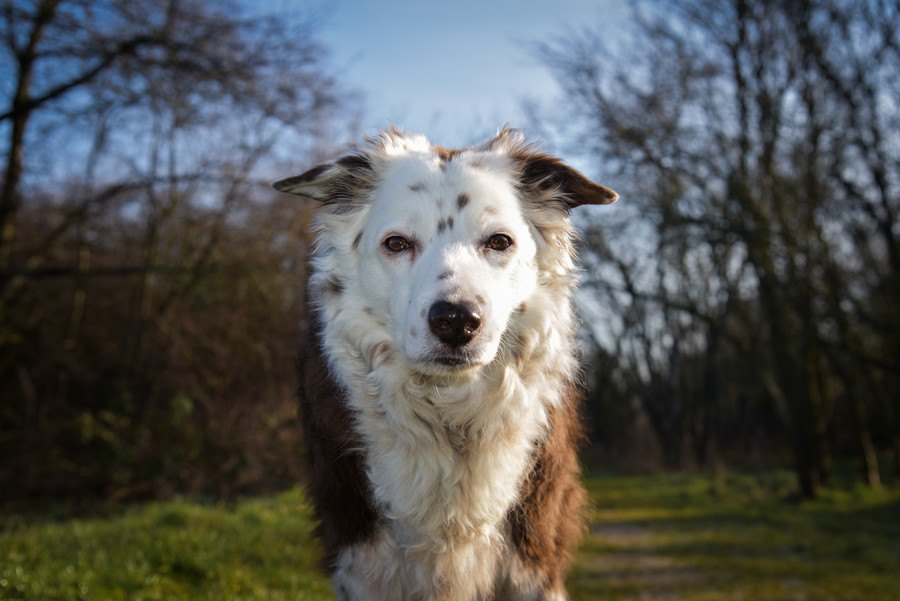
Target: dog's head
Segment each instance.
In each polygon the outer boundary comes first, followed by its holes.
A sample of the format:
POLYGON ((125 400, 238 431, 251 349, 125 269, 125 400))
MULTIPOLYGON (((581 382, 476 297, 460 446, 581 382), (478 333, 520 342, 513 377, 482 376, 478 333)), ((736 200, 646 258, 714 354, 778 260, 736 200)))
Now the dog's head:
POLYGON ((339 311, 367 313, 388 331, 392 344, 417 372, 444 373, 473 369, 492 362, 505 341, 516 339, 516 323, 527 319, 528 310, 554 311, 538 298, 541 287, 570 286, 573 255, 568 211, 581 204, 609 204, 618 198, 612 190, 592 182, 557 158, 533 151, 516 131, 504 129, 492 140, 468 149, 450 150, 430 144, 425 138, 389 131, 345 157, 274 184, 277 190, 313 198, 324 206, 318 220, 314 283, 319 304, 344 307, 339 311))

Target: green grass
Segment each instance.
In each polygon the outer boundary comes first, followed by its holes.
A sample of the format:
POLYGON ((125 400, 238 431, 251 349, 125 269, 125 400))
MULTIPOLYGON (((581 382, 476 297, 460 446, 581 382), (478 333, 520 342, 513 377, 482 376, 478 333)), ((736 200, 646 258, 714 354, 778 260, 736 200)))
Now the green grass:
POLYGON ((113 600, 144 601, 197 600, 222 601, 230 599, 312 601, 332 598, 329 585, 318 569, 319 548, 313 540, 311 510, 298 490, 269 498, 253 499, 233 505, 206 505, 179 500, 140 506, 112 518, 55 521, 7 520, 0 535, 0 599, 49 600, 113 600))
POLYGON ((635 477, 591 478, 587 482, 593 504, 590 520, 591 533, 583 545, 569 583, 573 599, 596 600, 676 599, 694 601, 855 601, 893 601, 900 598, 900 493, 896 490, 825 490, 819 500, 802 502, 791 500, 792 480, 784 474, 769 474, 759 477, 729 475, 717 479, 680 475, 635 477))
MULTIPOLYGON (((778 473, 758 477, 729 475, 718 479, 684 475, 633 476, 594 476, 587 479, 593 505, 589 518, 590 533, 583 542, 569 585, 573 600, 800 601, 894 601, 900 590, 900 491, 828 490, 815 502, 790 501, 791 479, 778 473)), ((0 599, 55 600, 333 600, 328 584, 317 568, 320 550, 312 538, 311 509, 298 490, 279 495, 224 505, 179 500, 136 506, 111 517, 67 519, 29 516, 5 517, 0 525, 0 599)))

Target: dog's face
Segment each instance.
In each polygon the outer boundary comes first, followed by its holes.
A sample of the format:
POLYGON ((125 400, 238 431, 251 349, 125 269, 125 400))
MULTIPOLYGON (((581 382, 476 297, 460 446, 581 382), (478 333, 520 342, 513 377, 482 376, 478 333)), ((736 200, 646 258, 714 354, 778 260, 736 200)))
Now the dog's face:
POLYGON ((340 275, 342 289, 352 279, 359 302, 376 316, 390 333, 393 344, 415 370, 427 374, 455 372, 482 367, 495 359, 504 342, 515 335, 515 326, 540 284, 543 269, 540 254, 551 243, 540 221, 559 221, 568 226, 568 210, 576 204, 613 202, 615 193, 588 180, 554 158, 525 149, 516 135, 507 131, 482 146, 455 152, 429 145, 423 138, 390 133, 362 152, 277 183, 276 189, 315 198, 329 207, 333 223, 323 229, 335 240, 334 251, 346 251, 349 256, 342 262, 355 264, 355 272, 340 275))
POLYGON ((464 369, 488 364, 495 356, 514 310, 532 295, 537 284, 535 235, 525 219, 512 175, 500 174, 460 157, 447 161, 424 153, 400 158, 387 169, 373 191, 370 209, 359 246, 361 284, 385 308, 395 343, 414 367, 424 372, 464 369))

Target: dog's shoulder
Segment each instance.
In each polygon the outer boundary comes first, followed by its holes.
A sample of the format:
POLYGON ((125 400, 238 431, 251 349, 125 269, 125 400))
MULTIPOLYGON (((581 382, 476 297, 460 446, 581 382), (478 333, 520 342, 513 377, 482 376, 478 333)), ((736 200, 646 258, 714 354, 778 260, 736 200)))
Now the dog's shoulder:
POLYGON ((354 434, 353 418, 344 400, 344 393, 331 376, 320 343, 321 325, 313 317, 302 336, 299 358, 300 383, 298 393, 300 418, 303 428, 307 474, 307 485, 319 522, 318 531, 325 548, 326 567, 333 568, 333 562, 342 548, 364 541, 372 536, 377 520, 373 497, 365 470, 361 447, 354 434))
POLYGON ((577 450, 584 438, 583 428, 579 408, 583 391, 570 384, 565 391, 561 403, 550 411, 547 437, 536 442, 532 465, 523 482, 518 500, 508 515, 511 540, 522 562, 542 573, 550 587, 561 587, 572 556, 571 541, 578 540, 585 497, 580 481, 580 470, 577 457, 577 450))

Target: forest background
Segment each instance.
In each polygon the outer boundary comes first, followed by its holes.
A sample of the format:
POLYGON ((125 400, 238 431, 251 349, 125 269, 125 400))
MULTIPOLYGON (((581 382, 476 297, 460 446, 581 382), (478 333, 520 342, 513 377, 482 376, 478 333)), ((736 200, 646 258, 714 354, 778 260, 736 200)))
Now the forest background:
MULTIPOLYGON (((37 501, 114 502, 192 494, 223 498, 287 489, 302 479, 294 394, 298 331, 303 321, 311 204, 272 192, 269 182, 325 160, 382 118, 366 114, 366 92, 345 83, 320 35, 325 10, 258 13, 241 4, 200 0, 2 0, 0 20, 0 502, 19 506, 37 501)), ((576 215, 583 233, 581 311, 590 442, 583 459, 589 469, 755 470, 789 467, 799 496, 812 497, 836 478, 875 487, 897 482, 900 464, 900 9, 894 1, 657 1, 640 3, 627 16, 634 33, 625 45, 612 46, 601 28, 570 28, 547 38, 520 42, 535 71, 553 79, 559 95, 550 102, 522 99, 525 131, 622 195, 622 201, 601 213, 576 215)), ((467 123, 472 142, 494 132, 467 123)))

